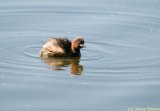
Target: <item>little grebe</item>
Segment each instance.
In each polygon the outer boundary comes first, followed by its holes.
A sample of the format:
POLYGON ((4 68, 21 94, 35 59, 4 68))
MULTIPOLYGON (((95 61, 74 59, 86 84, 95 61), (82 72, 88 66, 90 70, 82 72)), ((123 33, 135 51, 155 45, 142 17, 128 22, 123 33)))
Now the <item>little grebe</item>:
POLYGON ((66 38, 49 38, 47 42, 45 43, 44 44, 41 49, 40 52, 40 56, 43 58, 58 57, 79 57, 81 56, 80 51, 81 48, 85 47, 84 43, 84 39, 80 37, 76 37, 78 38, 75 38, 71 41, 66 38))

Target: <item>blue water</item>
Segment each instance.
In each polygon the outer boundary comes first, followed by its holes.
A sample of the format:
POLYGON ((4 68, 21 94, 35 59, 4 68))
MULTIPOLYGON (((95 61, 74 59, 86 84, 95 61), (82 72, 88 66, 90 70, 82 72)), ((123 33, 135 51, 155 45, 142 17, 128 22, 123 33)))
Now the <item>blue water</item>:
POLYGON ((160 13, 159 9, 160 5, 160 1, 156 0, 79 0, 81 1, 73 0, 4 0, 0 0, 0 83, 0 111, 129 111, 128 108, 133 108, 133 111, 137 108, 145 108, 150 107, 155 108, 160 107, 160 38, 160 13), (70 59, 55 59, 46 61, 39 59, 39 51, 44 41, 45 41, 50 37, 68 37, 68 39, 72 39, 77 36, 82 36, 85 40, 86 48, 81 51, 82 56, 79 61, 77 61, 70 59))

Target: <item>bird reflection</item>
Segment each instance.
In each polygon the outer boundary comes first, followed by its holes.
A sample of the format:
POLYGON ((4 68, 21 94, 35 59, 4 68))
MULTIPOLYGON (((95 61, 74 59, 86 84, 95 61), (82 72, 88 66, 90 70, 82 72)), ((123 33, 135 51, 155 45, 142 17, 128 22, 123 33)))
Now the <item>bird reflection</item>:
POLYGON ((65 71, 66 68, 70 66, 70 73, 74 75, 81 75, 83 71, 83 66, 79 64, 80 60, 80 57, 76 57, 78 58, 49 58, 45 59, 41 58, 41 59, 44 63, 48 65, 50 70, 63 71, 65 71))

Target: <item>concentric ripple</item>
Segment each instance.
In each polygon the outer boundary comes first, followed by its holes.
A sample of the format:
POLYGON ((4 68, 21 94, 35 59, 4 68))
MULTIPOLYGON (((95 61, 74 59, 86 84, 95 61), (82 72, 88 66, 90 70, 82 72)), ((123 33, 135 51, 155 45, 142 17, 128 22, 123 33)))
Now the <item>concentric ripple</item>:
POLYGON ((0 83, 0 111, 36 111, 63 111, 123 111, 141 108, 145 109, 150 108, 155 109, 159 107, 160 99, 160 55, 160 13, 159 9, 160 5, 160 0, 62 0, 1 0, 0 3, 0 83), (76 36, 82 36, 85 41, 86 48, 81 50, 81 58, 60 58, 43 59, 39 57, 39 50, 48 37, 68 37, 68 39, 72 39, 76 36))
MULTIPOLYGON (((83 72, 85 75, 85 77, 104 78, 104 77, 111 78, 137 77, 145 76, 144 75, 140 75, 138 74, 146 72, 146 75, 151 76, 156 76, 147 72, 151 72, 149 71, 155 72, 159 71, 159 60, 158 62, 159 57, 155 56, 157 52, 154 51, 159 49, 153 45, 157 45, 156 44, 152 45, 152 47, 147 46, 147 44, 143 44, 135 43, 131 41, 126 42, 123 40, 128 39, 126 35, 121 39, 115 40, 112 40, 112 36, 108 36, 108 41, 104 41, 98 40, 94 41, 86 42, 87 47, 81 50, 82 56, 79 63, 78 64, 82 69, 83 67, 83 72), (153 53, 148 53, 148 52, 152 52, 153 53)), ((71 72, 73 71, 69 71, 69 67, 71 67, 72 62, 69 62, 72 60, 65 60, 65 65, 59 66, 57 67, 59 68, 50 68, 52 67, 44 63, 44 62, 40 60, 39 55, 39 51, 41 47, 42 43, 40 42, 31 43, 32 40, 30 40, 24 44, 20 41, 28 39, 26 38, 19 39, 17 38, 15 43, 12 43, 12 41, 6 41, 3 45, 3 49, 1 49, 1 53, 4 55, 1 55, 1 71, 5 71, 14 72, 14 71, 22 73, 27 73, 34 74, 35 71, 41 71, 40 75, 41 74, 46 72, 52 73, 52 71, 47 69, 64 69, 62 70, 57 70, 58 72, 65 73, 71 72)), ((138 39, 143 42, 143 37, 138 39)), ((55 67, 56 63, 52 63, 55 67)), ((63 61, 61 61, 61 64, 63 64, 63 61)), ((60 75, 64 77, 64 74, 60 75)), ((102 36, 103 39, 103 35, 98 35, 102 36)), ((55 62, 57 61, 52 61, 55 62)))
MULTIPOLYGON (((65 10, 59 10, 59 8, 55 8, 55 13, 52 11, 47 11, 48 7, 44 13, 38 13, 42 11, 34 9, 30 11, 26 9, 19 13, 15 12, 12 13, 12 9, 6 16, 14 16, 16 13, 18 16, 23 13, 23 16, 20 16, 21 20, 17 29, 25 23, 24 19, 31 20, 28 15, 36 17, 43 16, 40 14, 45 14, 49 17, 47 21, 44 17, 42 22, 38 19, 40 21, 33 21, 34 23, 30 21, 26 22, 26 28, 19 29, 19 32, 13 32, 13 31, 5 33, 6 32, 1 33, 2 38, 1 47, 1 71, 13 71, 31 73, 33 74, 35 70, 36 71, 40 70, 40 73, 53 73, 53 71, 47 69, 55 69, 57 68, 52 68, 43 62, 39 57, 39 51, 42 45, 42 41, 47 39, 48 35, 52 35, 51 31, 57 33, 54 35, 62 35, 66 36, 66 32, 70 36, 74 37, 74 35, 82 34, 86 42, 86 48, 81 50, 82 56, 77 65, 82 67, 84 76, 92 77, 92 76, 101 78, 108 77, 129 77, 142 76, 138 74, 143 73, 149 76, 153 76, 151 72, 155 73, 159 71, 159 43, 160 39, 158 38, 159 34, 158 30, 160 26, 159 22, 160 22, 159 16, 155 15, 136 13, 138 12, 112 11, 114 10, 101 11, 100 9, 91 11, 90 10, 84 11, 73 10, 69 9, 65 10), (69 22, 61 23, 64 19, 63 18, 64 15, 69 22), (55 17, 45 12, 52 12, 55 17), (83 18, 83 19, 88 21, 87 22, 79 20, 79 18, 83 18), (59 29, 53 26, 58 26, 62 31, 56 31, 59 29), (70 27, 65 29, 65 26, 77 26, 75 27, 70 27), (31 28, 36 31, 30 31, 31 28), (74 18, 75 22, 72 21, 74 18), (87 20, 90 18, 92 20, 87 20), (47 32, 51 34, 47 34, 47 32)), ((71 72, 70 69, 72 65, 73 61, 71 60, 60 61, 60 64, 63 64, 62 68, 59 65, 57 69, 63 69, 55 72, 54 70, 54 74, 61 72, 63 76, 71 72)), ((10 24, 15 25, 15 19, 11 19, 10 24)), ((7 24, 10 21, 6 21, 7 24)))
MULTIPOLYGON (((20 44, 16 45, 12 43, 11 44, 9 40, 7 43, 4 43, 4 49, 1 50, 1 53, 8 56, 3 56, 2 58, 1 67, 2 65, 1 70, 6 69, 8 69, 4 71, 13 72, 15 72, 14 71, 22 73, 22 72, 27 71, 27 73, 29 73, 34 74, 32 73, 36 70, 40 70, 43 72, 44 72, 49 69, 47 67, 50 69, 50 66, 48 66, 45 64, 40 60, 39 53, 40 49, 42 44, 29 44, 27 43, 26 45, 22 44, 21 45, 21 40, 16 39, 18 40, 16 41, 20 43, 20 44), (6 50, 7 49, 9 50, 6 50)), ((97 61, 104 58, 106 53, 99 50, 92 50, 88 48, 93 46, 90 43, 87 48, 83 50, 82 51, 82 56, 80 60, 82 62, 86 62, 86 61, 90 62, 93 61, 97 61)), ((58 66, 64 68, 67 70, 68 66, 69 68, 71 64, 70 63, 63 66, 58 66)), ((70 59, 66 59, 65 61, 71 61, 70 59)), ((66 70, 58 70, 63 72, 66 70)), ((26 39, 25 37, 24 39, 26 39)), ((54 62, 56 62, 55 60, 54 62)))
POLYGON ((39 58, 39 53, 41 46, 39 45, 34 45, 30 46, 26 46, 22 52, 23 52, 24 56, 32 58, 37 58, 35 59, 39 58))

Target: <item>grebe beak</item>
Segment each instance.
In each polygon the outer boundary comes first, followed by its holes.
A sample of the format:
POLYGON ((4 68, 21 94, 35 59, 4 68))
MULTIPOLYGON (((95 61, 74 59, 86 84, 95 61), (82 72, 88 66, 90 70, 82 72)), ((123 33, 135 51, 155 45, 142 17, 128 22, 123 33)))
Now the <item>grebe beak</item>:
POLYGON ((81 49, 82 48, 86 47, 85 44, 80 44, 81 49))

